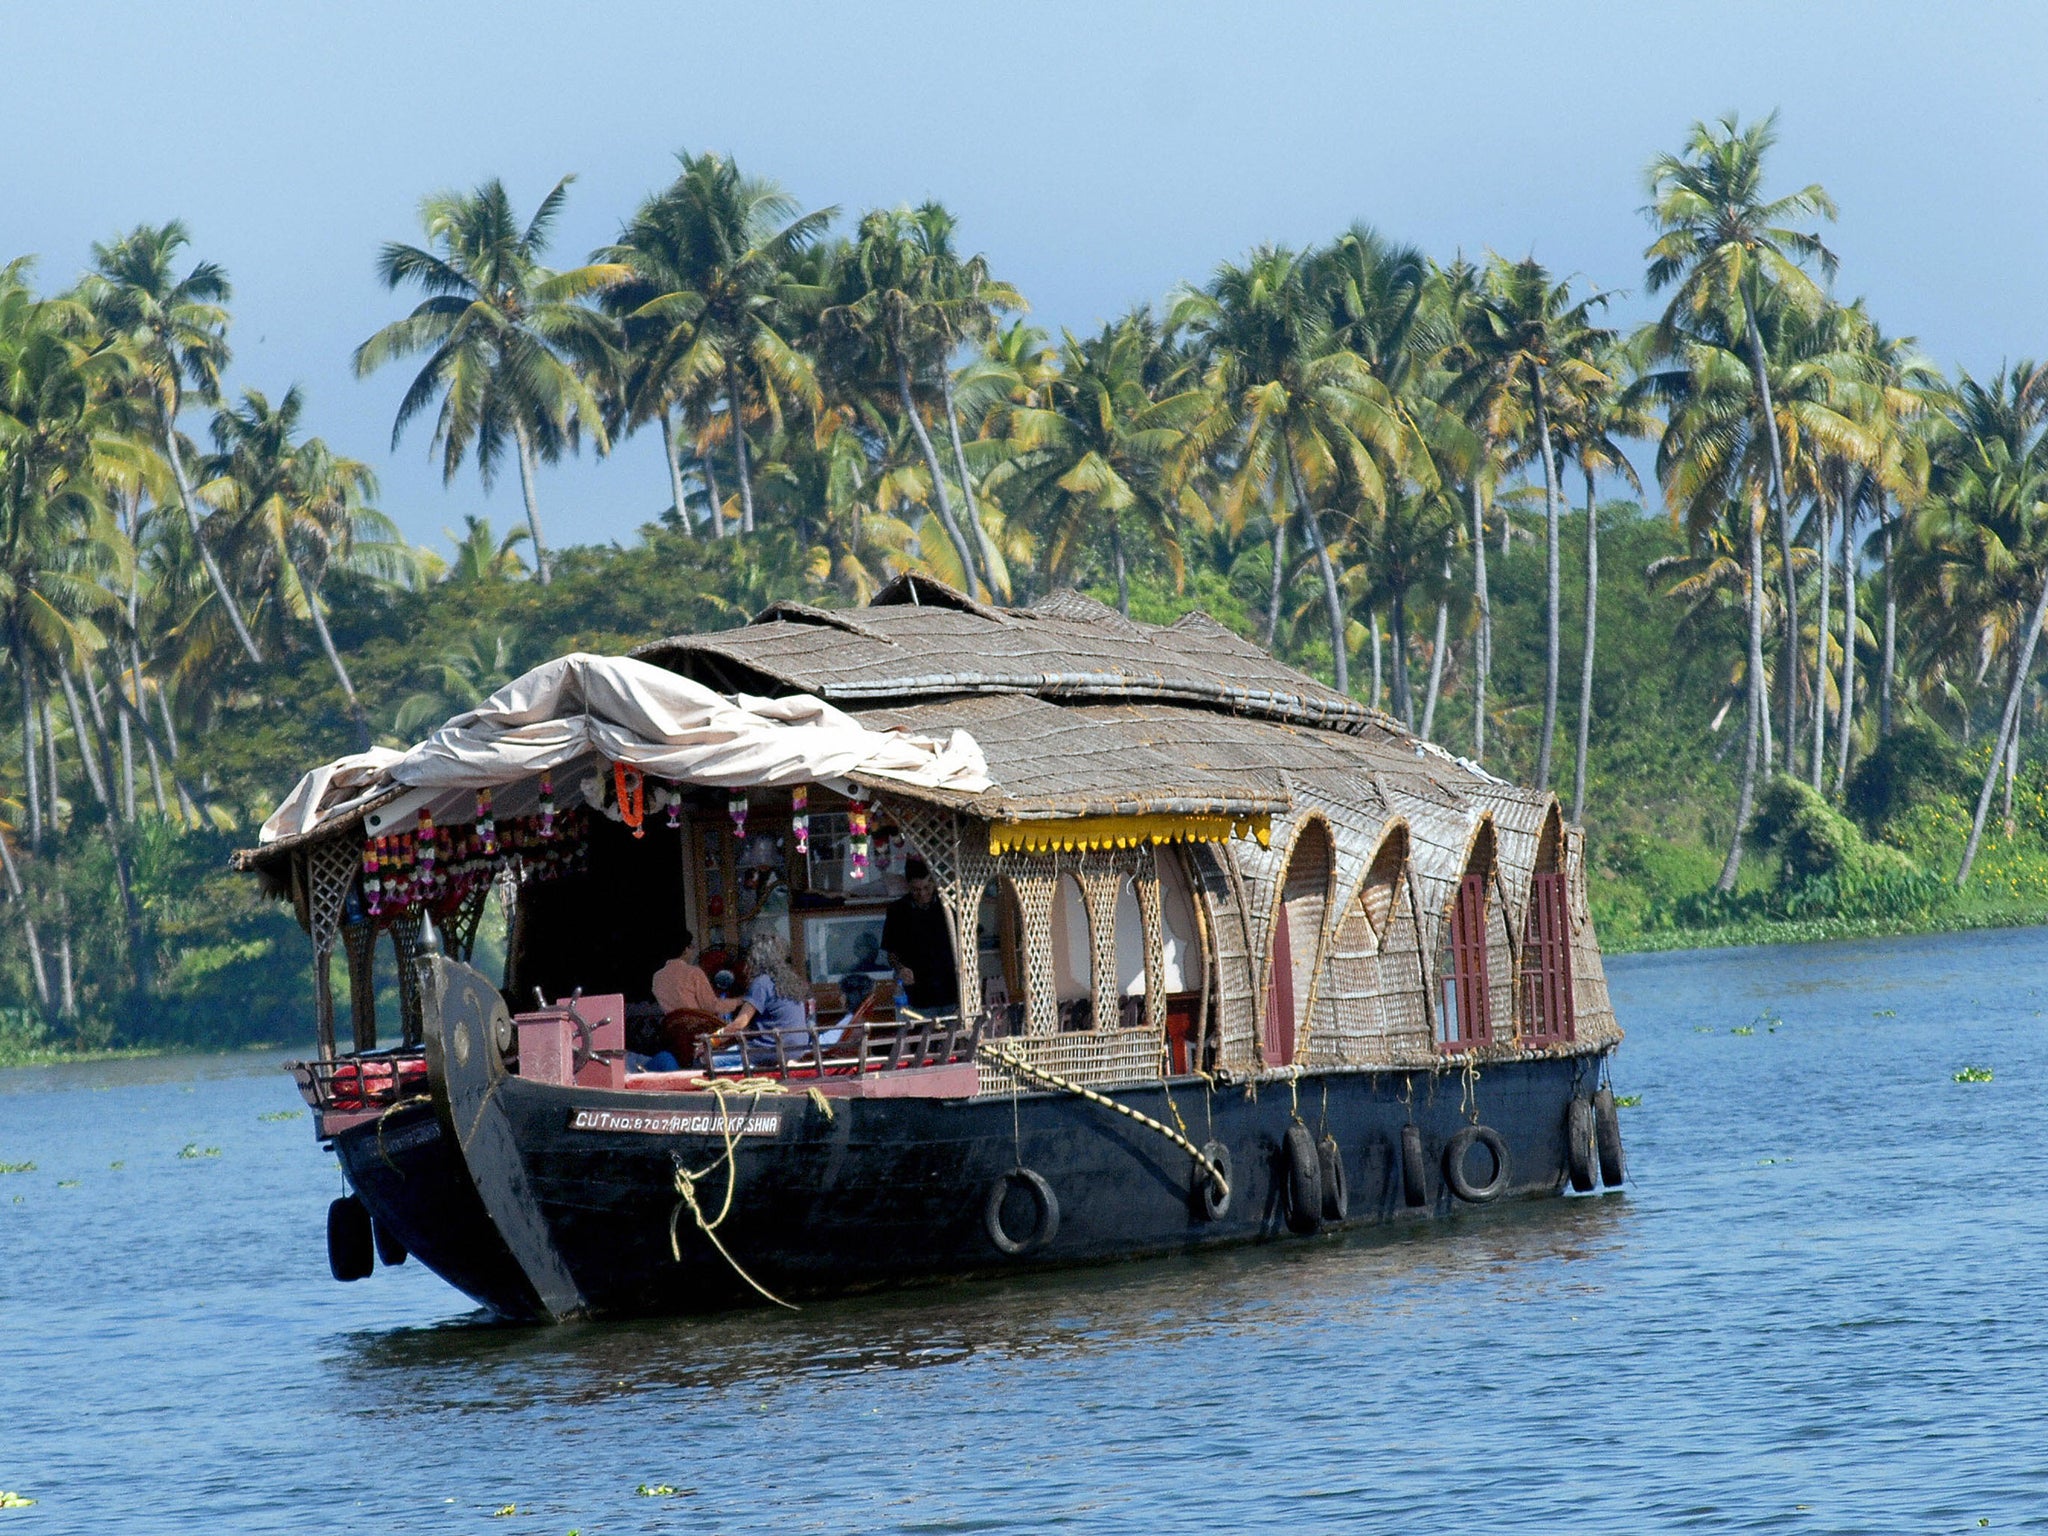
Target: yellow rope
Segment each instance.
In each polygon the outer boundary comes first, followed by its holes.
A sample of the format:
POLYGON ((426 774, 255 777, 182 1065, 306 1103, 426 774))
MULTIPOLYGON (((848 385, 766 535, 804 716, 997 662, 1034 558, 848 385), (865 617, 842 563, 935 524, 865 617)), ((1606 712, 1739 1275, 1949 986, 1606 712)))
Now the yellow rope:
MULTIPOLYGON (((678 1159, 675 1166, 675 1188, 680 1198, 672 1211, 669 1225, 672 1253, 678 1265, 682 1262, 679 1235, 679 1216, 686 1206, 698 1227, 737 1275, 762 1296, 776 1305, 791 1310, 800 1310, 770 1292, 749 1274, 725 1247, 715 1231, 732 1211, 736 1187, 736 1148, 730 1106, 726 1103, 724 1090, 712 1089, 720 1101, 720 1118, 724 1141, 724 1155, 703 1169, 694 1171, 685 1168, 678 1159), (727 1184, 724 1200, 717 1217, 707 1222, 696 1194, 695 1184, 715 1171, 722 1161, 727 1171, 727 1184)), ((749 1116, 761 1095, 757 1092, 748 1107, 749 1116)))
POLYGON ((402 1108, 424 1103, 431 1103, 431 1095, 417 1094, 396 1100, 381 1113, 376 1123, 376 1145, 380 1160, 403 1180, 407 1176, 389 1157, 384 1144, 385 1122, 391 1114, 402 1108))
POLYGON ((1156 1119, 1030 1062, 1001 1041, 984 1041, 982 1049, 1011 1071, 1013 1078, 1028 1078, 1047 1087, 1072 1094, 1122 1115, 1157 1132, 1188 1152, 1204 1172, 1219 1188, 1220 1198, 1228 1200, 1230 1184, 1219 1168, 1186 1136, 1156 1119))

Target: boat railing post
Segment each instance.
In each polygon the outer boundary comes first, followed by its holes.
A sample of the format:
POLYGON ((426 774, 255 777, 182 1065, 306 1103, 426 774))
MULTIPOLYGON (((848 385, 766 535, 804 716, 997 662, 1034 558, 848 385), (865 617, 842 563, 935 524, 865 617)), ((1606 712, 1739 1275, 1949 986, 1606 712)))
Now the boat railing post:
POLYGON ((855 1061, 855 1074, 857 1078, 864 1076, 867 1068, 872 1026, 869 1020, 862 1020, 858 1026, 857 1051, 855 1061))

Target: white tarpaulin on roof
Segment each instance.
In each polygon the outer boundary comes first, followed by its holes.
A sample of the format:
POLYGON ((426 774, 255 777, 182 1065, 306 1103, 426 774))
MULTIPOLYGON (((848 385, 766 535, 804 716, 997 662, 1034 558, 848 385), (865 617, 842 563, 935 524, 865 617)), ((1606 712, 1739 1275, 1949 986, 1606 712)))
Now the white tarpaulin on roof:
POLYGON ((631 659, 576 653, 548 662, 507 684, 480 707, 454 717, 433 735, 403 754, 380 748, 338 759, 305 775, 260 831, 263 844, 301 833, 356 808, 395 786, 454 789, 495 787, 565 766, 594 752, 659 777, 710 787, 784 786, 859 773, 973 794, 991 787, 984 754, 969 733, 955 729, 942 738, 870 729, 809 694, 780 698, 722 695, 665 669, 631 659))

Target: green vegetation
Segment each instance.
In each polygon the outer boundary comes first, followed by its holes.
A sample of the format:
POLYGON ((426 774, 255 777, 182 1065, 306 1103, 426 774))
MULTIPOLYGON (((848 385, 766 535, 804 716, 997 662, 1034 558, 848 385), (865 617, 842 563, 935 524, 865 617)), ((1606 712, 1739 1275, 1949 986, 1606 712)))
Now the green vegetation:
POLYGON ((1987 380, 1941 376, 1862 307, 1833 297, 1823 189, 1769 194, 1770 122, 1705 124, 1650 168, 1645 283, 1664 309, 1635 334, 1612 326, 1610 294, 1525 260, 1439 261, 1359 224, 1308 250, 1264 245, 1090 333, 1047 334, 936 202, 840 220, 713 154, 691 154, 583 265, 548 264, 568 178, 527 216, 496 182, 426 198, 416 239, 385 244, 376 271, 413 306, 365 338, 355 367, 411 369, 395 432, 426 416, 445 475, 517 473, 525 526, 507 535, 473 515, 441 551, 408 546, 381 510, 371 468, 310 434, 300 391, 229 387, 232 286, 175 222, 108 242, 69 288, 41 291, 27 257, 0 272, 0 1064, 78 1052, 299 1040, 311 1007, 311 974, 292 915, 226 866, 303 768, 374 741, 404 743, 550 655, 741 623, 775 599, 855 604, 905 570, 1011 603, 1072 583, 1152 623, 1198 608, 1493 772, 1559 790, 1589 835, 1592 902, 1610 948, 1659 947, 2048 920, 2048 801, 2034 645, 2048 608, 2048 370, 2017 362, 1987 380), (652 517, 629 546, 553 546, 545 539, 539 465, 649 429, 665 448, 652 517), (1648 512, 1629 454, 1654 469, 1664 515, 1648 512))
POLYGON ((1982 1083, 1994 1081, 1993 1069, 1976 1066, 1967 1066, 1953 1073, 1953 1081, 1960 1083, 1982 1083))

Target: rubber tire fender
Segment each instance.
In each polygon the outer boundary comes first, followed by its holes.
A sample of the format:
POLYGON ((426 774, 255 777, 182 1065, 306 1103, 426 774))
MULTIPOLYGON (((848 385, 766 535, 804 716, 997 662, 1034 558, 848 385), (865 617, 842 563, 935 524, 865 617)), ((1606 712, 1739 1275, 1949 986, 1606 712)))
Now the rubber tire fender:
POLYGON ((334 1279, 341 1282, 351 1282, 371 1276, 374 1268, 372 1221, 359 1197, 351 1194, 334 1200, 329 1206, 327 1220, 327 1246, 330 1269, 334 1279))
POLYGON ((1453 1193, 1462 1201, 1477 1204, 1486 1203, 1496 1199, 1508 1184, 1509 1162, 1505 1142, 1497 1132, 1486 1126, 1469 1125, 1459 1129, 1447 1144, 1443 1157, 1443 1167, 1446 1180, 1453 1193), (1466 1155, 1474 1145, 1485 1145, 1494 1159, 1494 1175, 1486 1184, 1475 1184, 1466 1176, 1464 1165, 1466 1155))
POLYGON ((1302 1235, 1319 1231, 1323 1221, 1323 1194, 1320 1157, 1312 1134, 1305 1125, 1296 1122, 1288 1127, 1282 1138, 1282 1152, 1286 1167, 1284 1190, 1285 1219, 1290 1229, 1302 1235))
POLYGON ((1598 1179, 1595 1114, 1592 1104, 1588 1100, 1575 1096, 1569 1101, 1566 1126, 1567 1173, 1570 1187, 1581 1194, 1597 1189, 1598 1179))
POLYGON ((1424 1155, 1421 1133, 1417 1126, 1410 1124, 1402 1128, 1400 1142, 1400 1159, 1405 1203, 1410 1207, 1424 1207, 1428 1201, 1427 1164, 1424 1155))
POLYGON ((1626 1167, 1617 1108, 1611 1087, 1603 1086, 1594 1094, 1593 1105, 1601 1176, 1606 1187, 1617 1188, 1625 1184, 1626 1167))
POLYGON ((1348 1216, 1348 1179, 1340 1147, 1333 1135, 1326 1134, 1318 1143, 1323 1216, 1326 1221, 1344 1221, 1348 1216))
POLYGON ((1200 1165, 1196 1163, 1194 1171, 1193 1205, 1202 1220, 1212 1222, 1220 1220, 1230 1211, 1234 1196, 1234 1172, 1228 1147, 1216 1140, 1203 1145, 1202 1156, 1222 1174, 1225 1186, 1219 1191, 1215 1181, 1205 1175, 1200 1165))
POLYGON ((1035 1171, 1019 1166, 998 1178, 991 1184, 984 1203, 984 1226, 989 1239, 999 1252, 1009 1257, 1022 1257, 1048 1246, 1057 1235, 1060 1217, 1059 1200, 1047 1180, 1035 1171), (1012 1237, 1003 1226, 1003 1208, 1011 1188, 1020 1185, 1029 1192, 1036 1208, 1037 1218, 1031 1232, 1021 1239, 1012 1237))
POLYGON ((372 1218, 372 1229, 377 1260, 386 1267, 395 1267, 405 1263, 408 1256, 408 1249, 396 1232, 383 1222, 372 1218))

